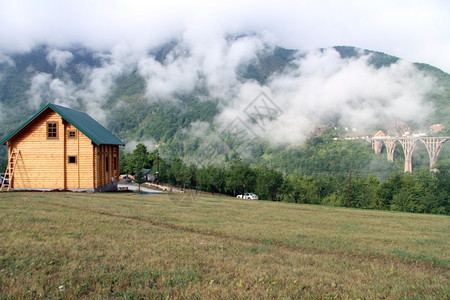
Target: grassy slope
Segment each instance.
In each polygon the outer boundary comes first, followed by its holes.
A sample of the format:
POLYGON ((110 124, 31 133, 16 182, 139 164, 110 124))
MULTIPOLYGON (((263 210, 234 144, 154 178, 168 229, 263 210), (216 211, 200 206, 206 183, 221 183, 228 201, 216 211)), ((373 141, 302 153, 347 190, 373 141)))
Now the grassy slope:
POLYGON ((104 297, 191 297, 200 296, 204 298, 282 297, 293 298, 396 298, 411 297, 444 299, 449 297, 450 233, 450 217, 286 204, 205 196, 161 196, 125 194, 53 193, 2 193, 0 199, 0 298, 15 297, 85 297, 94 295, 104 297))

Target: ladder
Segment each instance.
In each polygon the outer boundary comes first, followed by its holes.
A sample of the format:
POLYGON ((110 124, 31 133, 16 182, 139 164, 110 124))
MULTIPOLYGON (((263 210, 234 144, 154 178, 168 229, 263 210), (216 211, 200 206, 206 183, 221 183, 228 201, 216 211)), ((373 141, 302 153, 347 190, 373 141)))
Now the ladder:
POLYGON ((13 177, 16 164, 20 154, 20 150, 16 151, 13 150, 10 152, 8 164, 4 175, 3 178, 1 186, 0 191, 5 191, 3 190, 9 191, 12 184, 13 177))

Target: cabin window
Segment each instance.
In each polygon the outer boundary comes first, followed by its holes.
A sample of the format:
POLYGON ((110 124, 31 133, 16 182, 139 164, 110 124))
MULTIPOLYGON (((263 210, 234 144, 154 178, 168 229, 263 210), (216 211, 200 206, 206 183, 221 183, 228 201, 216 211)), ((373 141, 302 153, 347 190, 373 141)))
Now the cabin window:
POLYGON ((68 163, 71 164, 76 164, 76 156, 68 156, 68 163))
POLYGON ((106 172, 109 172, 109 158, 107 155, 105 158, 106 172))
POLYGON ((114 171, 117 171, 117 158, 115 155, 113 158, 113 165, 114 171))
POLYGON ((69 131, 68 133, 68 137, 71 139, 76 139, 76 131, 69 131))
POLYGON ((48 122, 47 125, 47 138, 50 139, 56 139, 58 138, 57 133, 57 122, 48 122))

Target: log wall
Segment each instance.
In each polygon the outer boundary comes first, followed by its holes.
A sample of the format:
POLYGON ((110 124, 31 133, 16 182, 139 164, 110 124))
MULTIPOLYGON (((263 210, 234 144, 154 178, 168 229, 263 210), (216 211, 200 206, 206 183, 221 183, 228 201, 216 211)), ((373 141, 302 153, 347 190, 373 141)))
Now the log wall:
POLYGON ((102 145, 94 147, 95 154, 95 169, 96 187, 113 182, 119 180, 119 146, 115 145, 102 145))
POLYGON ((9 141, 9 150, 20 150, 20 155, 18 158, 15 168, 12 186, 14 188, 64 188, 64 167, 65 163, 64 154, 64 127, 62 124, 62 118, 57 114, 51 111, 38 117, 25 128, 14 139, 9 141), (57 138, 53 139, 47 139, 47 122, 57 122, 57 138))
POLYGON ((9 150, 20 150, 20 155, 17 162, 11 188, 40 189, 72 189, 70 188, 92 189, 119 179, 119 146, 113 145, 103 145, 97 146, 86 136, 69 123, 65 121, 56 113, 50 110, 43 113, 31 122, 18 134, 8 141, 9 150), (50 140, 47 136, 47 122, 57 122, 57 137, 50 140))

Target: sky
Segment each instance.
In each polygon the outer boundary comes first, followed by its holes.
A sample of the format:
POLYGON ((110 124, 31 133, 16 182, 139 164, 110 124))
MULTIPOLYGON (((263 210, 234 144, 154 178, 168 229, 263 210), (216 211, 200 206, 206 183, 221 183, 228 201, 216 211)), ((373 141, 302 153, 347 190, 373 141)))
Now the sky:
POLYGON ((99 50, 106 50, 118 45, 126 45, 136 51, 143 51, 175 37, 192 38, 207 41, 217 35, 247 33, 258 33, 280 46, 293 49, 306 50, 342 45, 348 45, 383 52, 400 57, 411 62, 421 62, 433 65, 450 73, 450 0, 385 0, 369 1, 347 0, 278 0, 274 1, 258 0, 223 1, 205 0, 180 1, 96 0, 15 0, 0 0, 0 52, 9 53, 16 51, 26 51, 39 44, 44 43, 59 47, 65 47, 76 44, 99 50))
MULTIPOLYGON (((416 128, 429 128, 428 117, 436 109, 427 99, 427 95, 437 87, 435 78, 417 69, 412 62, 428 63, 450 73, 450 0, 379 0, 375 1, 351 0, 288 0, 194 1, 78 0, 74 1, 50 0, 0 0, 0 61, 15 65, 9 55, 16 51, 28 51, 37 45, 46 44, 47 62, 55 67, 55 72, 47 73, 29 67, 30 87, 26 95, 29 106, 36 110, 47 102, 77 108, 80 102, 99 122, 108 127, 110 111, 103 109, 117 79, 136 71, 145 81, 145 99, 150 103, 161 101, 182 102, 180 95, 189 95, 199 90, 208 91, 208 96, 199 95, 200 100, 220 99, 219 111, 211 124, 198 122, 183 129, 192 136, 200 135, 207 140, 219 142, 218 133, 237 127, 244 129, 249 138, 259 136, 279 144, 288 143, 294 145, 304 142, 317 125, 332 120, 339 120, 340 124, 362 131, 381 124, 393 128, 400 123, 414 124, 416 128), (257 59, 257 54, 275 50, 275 45, 299 50, 287 68, 272 74, 263 85, 254 80, 242 80, 239 69, 257 59), (383 68, 376 68, 370 64, 370 54, 361 55, 357 58, 342 58, 332 46, 350 46, 382 52, 404 59, 383 68), (102 62, 96 66, 79 66, 81 82, 72 81, 70 65, 79 46, 90 48, 102 62), (149 50, 174 40, 178 42, 168 52, 163 61, 158 60, 149 50)), ((114 108, 126 110, 128 103, 120 99, 114 108)), ((0 103, 0 117, 10 109, 0 103)), ((150 145, 157 142, 149 137, 150 145)))

